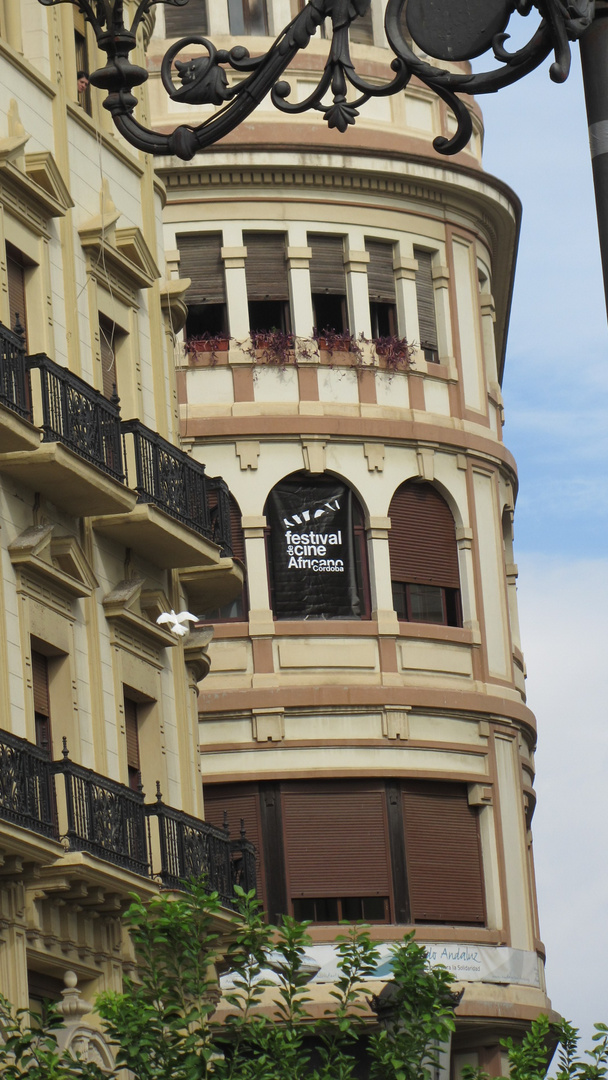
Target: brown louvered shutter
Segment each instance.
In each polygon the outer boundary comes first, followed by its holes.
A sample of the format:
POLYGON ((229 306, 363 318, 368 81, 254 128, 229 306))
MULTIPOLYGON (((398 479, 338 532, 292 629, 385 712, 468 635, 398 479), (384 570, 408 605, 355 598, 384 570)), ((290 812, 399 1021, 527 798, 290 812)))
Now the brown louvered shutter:
POLYGON ((418 268, 415 275, 420 341, 421 345, 435 351, 438 349, 434 290, 432 274, 432 253, 423 250, 418 248, 414 248, 414 257, 418 263, 418 268))
POLYGON ((18 321, 25 330, 27 324, 26 319, 25 269, 21 253, 11 245, 7 245, 7 271, 10 318, 10 329, 14 331, 18 321))
POLYGON ((247 290, 248 301, 273 300, 289 300, 289 288, 285 236, 281 233, 265 233, 243 232, 243 243, 247 250, 245 265, 247 290))
POLYGON ((115 341, 116 329, 112 321, 100 314, 99 321, 100 354, 102 369, 102 395, 109 400, 113 397, 114 391, 117 386, 117 378, 115 356, 115 341))
POLYGON ((126 736, 127 758, 130 786, 136 788, 139 784, 139 777, 141 765, 140 756, 137 703, 125 696, 124 701, 125 730, 126 736))
POLYGON ((36 745, 50 755, 52 751, 51 723, 50 718, 50 701, 48 667, 47 657, 32 648, 31 656, 32 670, 32 680, 35 718, 35 731, 36 745))
POLYGON ((258 897, 263 897, 262 833, 261 828, 259 794, 257 784, 232 784, 212 785, 204 784, 205 821, 218 828, 224 828, 224 815, 227 814, 228 826, 231 839, 239 839, 241 829, 241 821, 243 821, 247 840, 253 844, 256 854, 256 878, 258 897))
POLYGON ((370 256, 370 261, 367 268, 368 276, 368 289, 370 300, 385 303, 395 303, 396 295, 393 262, 393 244, 372 240, 366 240, 365 247, 370 256))
POLYGON ((32 670, 32 676, 34 707, 35 712, 46 716, 50 716, 50 705, 48 671, 48 666, 47 657, 33 649, 31 654, 32 670))
POLYGON ((186 302, 190 305, 221 304, 226 302, 226 294, 224 264, 221 254, 222 242, 222 235, 218 233, 212 234, 200 234, 177 237, 177 243, 180 254, 180 277, 191 278, 191 285, 185 295, 186 302))
POLYGON ((231 493, 229 497, 230 509, 230 516, 232 547, 234 557, 245 563, 245 540, 242 525, 242 517, 240 509, 231 493))
POLYGON ((311 290, 312 294, 321 293, 344 296, 346 292, 346 285, 344 261, 343 237, 319 235, 308 235, 308 242, 312 252, 310 267, 311 290))
POLYGON ((455 523, 447 503, 431 484, 424 482, 406 482, 394 495, 389 508, 391 527, 389 531, 389 555, 392 581, 397 582, 425 584, 458 589, 460 585, 459 578, 455 523))
POLYGON ((355 19, 351 25, 350 30, 350 37, 352 42, 357 44, 374 45, 372 14, 371 7, 366 14, 355 19))
POLYGON ((282 808, 288 895, 293 899, 300 898, 390 896, 390 862, 384 785, 376 784, 286 784, 282 786, 282 808))
POLYGON ((188 33, 207 34, 208 28, 207 5, 206 0, 190 0, 186 7, 176 7, 165 6, 165 29, 166 37, 179 37, 188 33))
POLYGON ((466 786, 457 784, 406 782, 402 791, 408 880, 412 921, 417 922, 433 922, 463 924, 485 924, 485 899, 479 827, 477 812, 468 803, 466 786))

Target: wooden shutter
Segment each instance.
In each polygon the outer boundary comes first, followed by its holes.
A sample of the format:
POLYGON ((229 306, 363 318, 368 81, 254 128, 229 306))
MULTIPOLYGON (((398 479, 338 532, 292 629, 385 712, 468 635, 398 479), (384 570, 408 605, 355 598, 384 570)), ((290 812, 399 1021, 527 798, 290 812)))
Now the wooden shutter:
POLYGON ((166 37, 178 37, 190 33, 203 35, 208 33, 207 0, 190 0, 186 7, 176 7, 165 6, 165 29, 166 37))
POLYGON ((371 7, 366 14, 355 19, 350 28, 350 38, 352 42, 357 44, 374 45, 372 14, 371 7))
POLYGON ((407 867, 412 921, 463 924, 485 924, 485 898, 479 828, 477 812, 468 805, 466 785, 437 783, 407 782, 402 791, 407 867))
POLYGON ((10 318, 10 329, 14 331, 18 320, 25 329, 26 325, 26 315, 25 274, 24 264, 20 253, 11 245, 7 245, 7 271, 10 318))
POLYGON ((455 523, 447 503, 431 484, 424 482, 408 482, 399 488, 393 497, 389 509, 391 525, 389 532, 389 555, 392 581, 440 586, 446 588, 460 588, 455 523))
POLYGON ((336 236, 329 236, 309 235, 308 240, 309 245, 312 250, 312 257, 310 263, 311 292, 344 296, 346 291, 343 238, 336 236))
POLYGON ((245 263, 247 290, 247 297, 249 301, 272 300, 289 300, 288 272, 287 268, 285 235, 281 233, 265 233, 243 232, 243 243, 247 250, 247 257, 245 263))
POLYGON ((221 256, 222 234, 213 234, 200 234, 177 237, 177 243, 180 254, 180 275, 184 278, 191 278, 192 283, 185 296, 188 305, 217 304, 226 303, 224 263, 221 256))
POLYGON ((102 369, 102 395, 109 400, 113 397, 115 386, 117 390, 117 378, 115 356, 115 349, 116 327, 110 320, 100 314, 99 321, 100 354, 102 369))
POLYGON ((140 772, 140 755, 137 702, 125 697, 124 702, 125 730, 126 734, 127 754, 127 762, 129 770, 138 773, 140 772))
POLYGON ((231 839, 240 839, 241 819, 244 823, 247 840, 253 844, 256 854, 256 878, 258 897, 263 897, 262 836, 260 814, 259 794, 257 784, 236 784, 212 785, 204 784, 205 821, 218 828, 224 828, 224 813, 228 818, 228 825, 231 839))
POLYGON ((240 509, 231 493, 229 497, 230 511, 230 519, 233 556, 245 564, 245 541, 242 523, 242 517, 240 509))
POLYGON ((437 347, 437 334, 434 291, 432 273, 432 253, 423 250, 418 248, 414 248, 414 256, 418 263, 418 267, 415 278, 416 286, 420 341, 421 345, 436 351, 437 347))
POLYGON ((32 670, 32 678, 34 705, 34 711, 39 714, 46 717, 50 716, 50 701, 47 657, 37 651, 32 650, 31 656, 32 670))
POLYGON ((374 240, 366 240, 365 247, 370 256, 370 261, 368 265, 368 289, 370 300, 378 302, 395 304, 396 300, 396 295, 393 262, 393 244, 374 240))
POLYGON ((384 785, 336 784, 294 784, 282 786, 282 810, 288 886, 288 895, 292 898, 309 897, 390 896, 390 861, 384 785))

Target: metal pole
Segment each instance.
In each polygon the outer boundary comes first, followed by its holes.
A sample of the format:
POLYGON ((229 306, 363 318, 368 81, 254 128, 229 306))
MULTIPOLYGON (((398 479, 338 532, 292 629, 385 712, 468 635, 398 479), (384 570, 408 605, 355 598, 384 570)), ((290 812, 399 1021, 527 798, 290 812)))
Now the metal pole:
POLYGON ((581 38, 581 56, 593 173, 606 305, 608 314, 608 3, 603 0, 598 0, 594 21, 581 38))

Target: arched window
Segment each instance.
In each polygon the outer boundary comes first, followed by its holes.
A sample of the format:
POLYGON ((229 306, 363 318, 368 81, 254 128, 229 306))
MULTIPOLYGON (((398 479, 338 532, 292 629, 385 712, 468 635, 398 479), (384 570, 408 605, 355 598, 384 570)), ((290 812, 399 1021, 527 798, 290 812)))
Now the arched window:
POLYGON ((344 482, 332 477, 295 474, 275 485, 265 504, 272 608, 277 619, 357 619, 370 617, 366 545, 363 511, 353 492, 344 482))
POLYGON ((396 491, 390 505, 389 553, 394 606, 400 619, 405 620, 458 626, 462 625, 457 545, 454 519, 448 505, 436 489, 428 482, 408 481, 396 491))

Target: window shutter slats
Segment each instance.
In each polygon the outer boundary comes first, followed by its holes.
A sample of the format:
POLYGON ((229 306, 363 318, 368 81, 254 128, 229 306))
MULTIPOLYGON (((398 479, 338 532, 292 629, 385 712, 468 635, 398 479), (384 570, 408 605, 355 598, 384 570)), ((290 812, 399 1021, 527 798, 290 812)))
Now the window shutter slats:
POLYGON ((25 271, 23 264, 16 255, 7 252, 7 271, 10 318, 10 329, 14 331, 17 321, 17 315, 21 324, 25 329, 26 323, 25 271))
POLYGON ((242 523, 242 517, 240 509, 233 496, 230 494, 230 516, 232 547, 234 557, 245 563, 245 541, 242 523))
POLYGON ((125 727, 127 750, 127 763, 129 768, 138 772, 140 771, 140 755, 138 722, 137 703, 128 698, 124 698, 124 705, 125 727))
POLYGON ((291 898, 310 897, 389 896, 391 892, 385 797, 383 789, 310 790, 282 790, 282 809, 289 894, 291 898))
POLYGON ((186 301, 189 305, 220 304, 226 302, 224 263, 221 256, 222 234, 196 234, 198 235, 178 236, 177 242, 180 253, 180 277, 191 278, 191 285, 186 294, 186 301))
POLYGON ((262 898, 262 840, 258 786, 248 783, 238 785, 204 785, 205 820, 217 828, 224 828, 224 812, 228 814, 228 825, 231 839, 235 840, 240 838, 241 822, 243 819, 247 840, 253 844, 256 854, 256 879, 258 896, 262 898))
POLYGON ((415 279, 416 287, 420 340, 421 345, 433 350, 438 350, 434 291, 432 273, 432 253, 414 247, 414 257, 418 263, 415 279))
POLYGON ((34 705, 35 712, 47 717, 50 715, 50 705, 47 657, 37 651, 32 650, 31 656, 32 670, 32 678, 34 705))
POLYGON ((413 482, 403 485, 394 495, 389 508, 391 527, 389 531, 389 555, 392 581, 440 586, 446 588, 460 588, 455 525, 450 509, 439 493, 428 483, 413 482))
POLYGON ((102 369, 102 394, 108 400, 112 398, 117 380, 114 346, 115 328, 109 319, 99 316, 100 354, 102 369))
POLYGON ((166 37, 179 37, 187 33, 208 34, 207 0, 189 0, 188 6, 176 8, 165 5, 165 29, 166 37))
POLYGON ((471 924, 485 924, 485 900, 478 819, 475 810, 468 805, 466 785, 412 783, 404 784, 403 803, 407 867, 412 917, 414 921, 471 924))
POLYGON ((370 45, 374 45, 372 13, 370 7, 366 14, 355 19, 350 28, 350 37, 352 42, 357 44, 370 45))
POLYGON ((247 250, 245 265, 248 301, 268 300, 289 300, 289 289, 285 235, 280 233, 263 233, 243 232, 243 243, 247 250))
POLYGON ((308 242, 312 252, 310 267, 311 289, 312 293, 323 293, 343 296, 346 292, 346 285, 344 261, 344 250, 342 237, 309 235, 308 242))
POLYGON ((370 256, 370 261, 368 265, 368 289, 370 300, 385 303, 396 303, 395 283, 393 265, 393 245, 382 241, 366 240, 365 247, 370 256))

